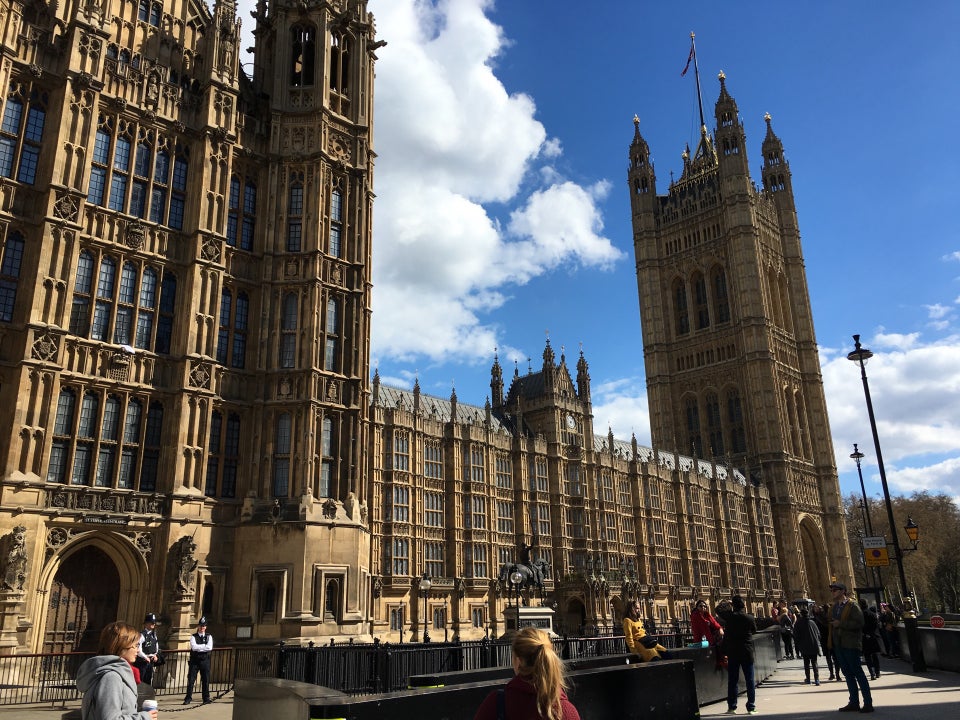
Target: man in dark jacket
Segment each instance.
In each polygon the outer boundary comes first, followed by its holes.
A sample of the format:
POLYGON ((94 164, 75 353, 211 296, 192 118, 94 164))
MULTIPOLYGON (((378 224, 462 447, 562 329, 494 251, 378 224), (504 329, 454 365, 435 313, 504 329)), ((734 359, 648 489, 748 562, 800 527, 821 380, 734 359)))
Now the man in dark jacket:
POLYGON ((748 714, 756 714, 754 671, 754 649, 752 636, 757 630, 755 618, 746 612, 743 598, 737 595, 732 598, 732 612, 726 614, 724 628, 725 632, 722 648, 728 659, 728 714, 736 712, 739 677, 742 669, 747 691, 747 702, 746 707, 748 714))
POLYGON ((847 683, 849 695, 849 703, 838 710, 842 712, 873 712, 872 695, 860 661, 862 642, 863 614, 856 602, 847 597, 846 586, 838 581, 829 585, 834 601, 830 612, 829 644, 834 650, 847 683), (863 705, 860 704, 860 693, 863 697, 863 705))

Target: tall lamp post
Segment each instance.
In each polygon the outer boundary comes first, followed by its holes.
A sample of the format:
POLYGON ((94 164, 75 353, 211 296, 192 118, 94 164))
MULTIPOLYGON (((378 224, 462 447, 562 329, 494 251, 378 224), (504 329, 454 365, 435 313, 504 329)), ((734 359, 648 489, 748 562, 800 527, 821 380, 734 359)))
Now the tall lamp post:
MULTIPOLYGON (((908 587, 905 575, 903 561, 903 553, 901 549, 884 467, 876 423, 865 366, 873 354, 870 350, 861 346, 860 335, 853 335, 855 349, 847 355, 847 359, 858 364, 860 368, 865 397, 885 503, 892 537, 892 542, 902 588, 906 591, 908 587)), ((917 624, 917 619, 904 617, 904 621, 914 672, 926 671, 926 665, 919 639, 917 624)))
MULTIPOLYGON (((858 444, 854 443, 854 452, 850 454, 850 458, 855 460, 861 487, 864 519, 868 535, 872 537, 874 535, 872 525, 868 501, 865 491, 865 486, 861 466, 861 461, 865 455, 858 450, 858 444)), ((874 581, 878 586, 882 584, 878 568, 871 568, 874 581)))
POLYGON ((419 583, 419 590, 424 601, 423 628, 422 643, 429 643, 430 639, 428 629, 428 599, 429 591, 432 586, 432 582, 430 576, 425 572, 419 583))

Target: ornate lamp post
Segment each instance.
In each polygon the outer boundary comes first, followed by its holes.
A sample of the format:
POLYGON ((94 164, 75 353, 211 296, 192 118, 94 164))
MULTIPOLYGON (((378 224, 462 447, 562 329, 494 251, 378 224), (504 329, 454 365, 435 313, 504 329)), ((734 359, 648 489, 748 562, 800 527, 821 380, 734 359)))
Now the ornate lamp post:
MULTIPOLYGON (((857 363, 860 368, 869 420, 875 447, 879 473, 892 536, 892 541, 902 589, 907 592, 907 585, 903 563, 903 553, 900 546, 885 472, 875 418, 865 366, 867 361, 874 355, 871 351, 861 346, 860 335, 853 335, 856 348, 847 355, 848 360, 857 363)), ((904 619, 914 672, 926 671, 926 666, 918 636, 917 621, 915 617, 904 619)))
POLYGON ((430 576, 425 572, 419 583, 419 591, 424 601, 423 605, 424 609, 423 618, 423 635, 422 639, 423 643, 429 643, 430 639, 428 629, 428 600, 429 592, 432 586, 432 582, 430 576))

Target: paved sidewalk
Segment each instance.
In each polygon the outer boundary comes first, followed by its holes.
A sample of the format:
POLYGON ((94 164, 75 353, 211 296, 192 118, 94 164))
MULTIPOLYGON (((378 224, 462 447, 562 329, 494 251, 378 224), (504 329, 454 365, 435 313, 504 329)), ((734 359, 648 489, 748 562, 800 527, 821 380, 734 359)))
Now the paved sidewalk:
MULTIPOLYGON (((912 720, 949 720, 956 717, 960 708, 960 674, 936 670, 914 675, 906 661, 884 659, 880 679, 871 682, 875 712, 870 717, 912 720)), ((757 688, 757 717, 772 717, 778 720, 810 720, 822 718, 846 719, 864 717, 859 714, 837 713, 838 709, 848 702, 846 682, 823 681, 830 674, 822 667, 821 686, 805 685, 802 660, 787 660, 778 664, 777 671, 757 688)), ((231 691, 211 704, 183 706, 181 697, 159 697, 160 720, 232 720, 233 696, 231 691)), ((0 718, 12 720, 59 720, 66 711, 80 706, 78 701, 63 706, 39 705, 0 708, 0 718)), ((700 707, 701 718, 726 717, 726 701, 700 707)), ((738 715, 746 715, 744 694, 738 698, 738 715)))
MULTIPOLYGON (((778 720, 810 720, 816 718, 842 718, 880 717, 913 720, 946 720, 957 717, 960 712, 960 674, 937 670, 930 670, 922 674, 913 673, 910 665, 900 660, 882 659, 881 674, 878 680, 869 681, 875 710, 874 714, 838 713, 839 708, 847 704, 849 696, 845 681, 824 681, 830 675, 820 657, 821 686, 804 685, 803 660, 787 660, 779 663, 776 672, 757 688, 757 717, 774 717, 778 720)), ((701 718, 726 717, 727 703, 723 701, 701 707, 701 718)), ((746 697, 744 693, 738 697, 737 715, 746 715, 746 697)))

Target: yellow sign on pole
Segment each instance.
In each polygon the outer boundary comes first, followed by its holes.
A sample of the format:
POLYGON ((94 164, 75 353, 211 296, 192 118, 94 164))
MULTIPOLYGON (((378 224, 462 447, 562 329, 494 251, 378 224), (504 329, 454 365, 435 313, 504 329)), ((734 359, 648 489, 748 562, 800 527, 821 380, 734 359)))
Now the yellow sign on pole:
POLYGON ((865 565, 868 567, 885 567, 890 565, 889 551, 885 538, 881 537, 869 537, 863 539, 864 555, 865 565))

